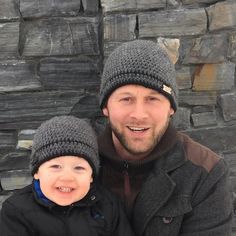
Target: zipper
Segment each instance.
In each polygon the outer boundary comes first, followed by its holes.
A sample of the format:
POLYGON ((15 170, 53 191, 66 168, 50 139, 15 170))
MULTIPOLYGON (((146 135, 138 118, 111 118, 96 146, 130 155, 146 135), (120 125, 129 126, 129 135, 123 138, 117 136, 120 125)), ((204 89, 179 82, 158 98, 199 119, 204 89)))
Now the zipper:
POLYGON ((125 160, 123 164, 124 168, 124 194, 126 199, 129 199, 129 197, 131 194, 130 179, 128 171, 129 167, 129 165, 125 160))

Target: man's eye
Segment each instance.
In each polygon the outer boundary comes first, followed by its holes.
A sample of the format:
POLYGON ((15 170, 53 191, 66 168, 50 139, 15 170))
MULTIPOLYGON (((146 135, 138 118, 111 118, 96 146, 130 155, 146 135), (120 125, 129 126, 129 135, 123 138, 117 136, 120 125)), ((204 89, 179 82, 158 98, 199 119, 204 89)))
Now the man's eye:
POLYGON ((155 97, 149 97, 148 100, 151 101, 159 101, 159 98, 155 97))
POLYGON ((127 102, 131 101, 131 98, 129 97, 123 97, 125 98, 121 98, 120 101, 127 102))

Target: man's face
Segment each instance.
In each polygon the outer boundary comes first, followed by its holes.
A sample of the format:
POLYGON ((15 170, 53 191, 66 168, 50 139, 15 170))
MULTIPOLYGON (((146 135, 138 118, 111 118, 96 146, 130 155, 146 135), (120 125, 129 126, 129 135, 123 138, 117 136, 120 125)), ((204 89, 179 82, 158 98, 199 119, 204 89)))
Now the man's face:
POLYGON ((40 187, 44 195, 49 199, 57 204, 62 206, 66 206, 71 204, 84 198, 90 189, 90 185, 93 180, 92 175, 92 169, 88 162, 84 159, 79 157, 71 156, 61 156, 45 162, 39 167, 38 172, 33 176, 40 181, 40 187))
POLYGON ((142 159, 152 151, 161 138, 168 126, 170 117, 175 112, 171 107, 169 100, 164 96, 156 91, 139 85, 126 85, 117 89, 112 93, 107 102, 107 106, 103 108, 104 115, 108 117, 112 130, 112 136, 115 147, 117 151, 122 157, 130 159, 142 159))

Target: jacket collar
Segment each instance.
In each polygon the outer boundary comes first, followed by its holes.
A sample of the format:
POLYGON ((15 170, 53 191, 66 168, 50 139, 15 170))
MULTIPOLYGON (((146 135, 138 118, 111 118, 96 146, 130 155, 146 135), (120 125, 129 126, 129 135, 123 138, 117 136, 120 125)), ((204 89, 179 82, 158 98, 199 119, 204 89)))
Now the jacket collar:
POLYGON ((40 181, 33 179, 32 186, 32 191, 35 199, 38 203, 39 204, 50 209, 54 209, 58 211, 63 210, 70 209, 74 207, 90 206, 94 204, 96 202, 100 200, 102 196, 101 195, 99 191, 97 191, 97 187, 96 184, 91 185, 91 187, 89 191, 85 197, 79 201, 78 201, 74 203, 69 206, 60 206, 45 197, 46 196, 42 193, 39 182, 40 181))
POLYGON ((148 170, 153 167, 153 163, 157 161, 160 162, 160 165, 164 165, 163 168, 167 171, 175 168, 175 166, 179 166, 184 160, 181 159, 181 155, 178 159, 172 160, 168 158, 167 161, 165 157, 169 157, 169 153, 173 152, 174 147, 178 144, 178 132, 170 124, 162 138, 158 144, 154 149, 145 159, 137 161, 137 160, 130 161, 126 161, 122 159, 118 155, 115 149, 112 139, 112 132, 110 126, 107 126, 105 130, 102 135, 98 138, 99 152, 101 159, 101 166, 104 161, 109 163, 114 169, 120 170, 124 170, 124 162, 129 165, 129 173, 136 172, 144 172, 148 170))
POLYGON ((143 185, 141 192, 138 194, 135 205, 133 213, 133 222, 138 233, 138 235, 142 235, 145 228, 148 223, 153 216, 168 200, 172 195, 176 185, 168 173, 184 164, 186 161, 183 148, 181 143, 177 142, 175 146, 168 154, 168 155, 156 161, 153 169, 149 176, 143 185), (140 217, 141 215, 146 217, 140 217))
MULTIPOLYGON (((166 203, 173 193, 176 185, 168 173, 183 165, 186 161, 183 145, 179 138, 179 133, 170 125, 161 140, 153 151, 145 160, 129 162, 129 173, 131 168, 135 170, 143 170, 147 171, 145 167, 149 167, 148 173, 150 173, 143 185, 141 190, 136 199, 133 214, 133 222, 138 235, 142 235, 148 223, 154 214, 166 203)), ((121 159, 117 154, 113 145, 111 135, 111 129, 108 127, 98 141, 102 160, 109 161, 114 168, 123 168, 123 163, 121 159)))

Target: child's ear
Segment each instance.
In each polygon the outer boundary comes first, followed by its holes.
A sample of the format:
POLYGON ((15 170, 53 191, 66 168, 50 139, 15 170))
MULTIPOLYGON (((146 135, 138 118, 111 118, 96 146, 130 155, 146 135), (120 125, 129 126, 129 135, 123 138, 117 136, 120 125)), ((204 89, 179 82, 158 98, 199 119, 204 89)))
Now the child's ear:
POLYGON ((90 183, 94 182, 93 181, 93 177, 91 175, 90 183))
POLYGON ((39 178, 38 173, 35 173, 33 177, 34 177, 34 179, 38 180, 39 178))

